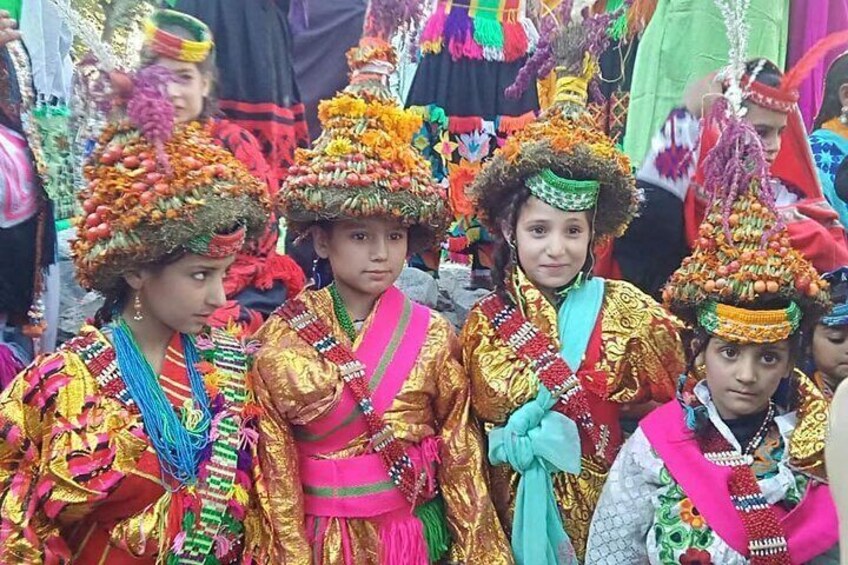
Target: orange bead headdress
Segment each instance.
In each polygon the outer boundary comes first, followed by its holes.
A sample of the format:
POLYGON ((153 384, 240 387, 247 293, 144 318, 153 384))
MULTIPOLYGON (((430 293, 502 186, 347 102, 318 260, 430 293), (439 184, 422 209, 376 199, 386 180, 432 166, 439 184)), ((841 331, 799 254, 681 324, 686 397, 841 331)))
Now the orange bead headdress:
POLYGON ((303 231, 310 225, 320 221, 348 218, 391 217, 422 232, 418 246, 434 243, 443 235, 448 220, 445 191, 432 180, 429 162, 411 146, 413 135, 421 128, 422 116, 402 108, 387 90, 387 79, 397 62, 394 50, 387 42, 368 37, 347 54, 352 74, 350 86, 330 100, 321 101, 318 114, 324 130, 312 149, 296 151, 294 164, 280 192, 280 209, 294 231, 303 231))
POLYGON ((214 257, 225 257, 236 253, 249 235, 257 234, 264 226, 270 206, 265 185, 259 181, 227 150, 217 145, 202 125, 197 123, 173 126, 173 109, 167 98, 167 81, 173 78, 162 67, 152 66, 139 71, 134 80, 134 92, 127 109, 129 118, 106 128, 85 172, 89 184, 79 193, 84 215, 76 219, 77 237, 72 246, 78 277, 83 287, 106 293, 116 288, 125 272, 154 263, 166 256, 183 251, 214 257))

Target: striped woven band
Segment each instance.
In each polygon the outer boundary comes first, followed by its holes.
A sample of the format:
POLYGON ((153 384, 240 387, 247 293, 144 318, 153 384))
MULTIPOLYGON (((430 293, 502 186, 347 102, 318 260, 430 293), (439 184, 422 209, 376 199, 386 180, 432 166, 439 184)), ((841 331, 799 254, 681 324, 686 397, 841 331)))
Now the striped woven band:
POLYGON ((719 303, 715 301, 708 301, 698 307, 698 323, 712 335, 724 340, 737 343, 753 343, 760 344, 777 342, 788 338, 798 330, 802 316, 801 308, 795 302, 791 302, 787 308, 775 310, 750 310, 719 303))
POLYGON ((246 238, 246 228, 241 227, 231 233, 227 234, 206 234, 196 237, 185 244, 184 247, 192 253, 203 256, 213 258, 225 258, 236 254, 243 248, 246 238))
POLYGON ((152 51, 159 55, 184 62, 197 63, 203 62, 208 56, 214 44, 210 30, 203 22, 189 15, 170 10, 158 10, 144 25, 146 44, 152 51), (168 25, 185 29, 194 36, 194 40, 185 39, 163 30, 162 27, 168 25))
POLYGON ((574 180, 561 178, 549 169, 545 169, 530 178, 525 183, 533 196, 558 209, 567 212, 578 212, 592 209, 597 202, 600 187, 600 183, 595 180, 574 180))

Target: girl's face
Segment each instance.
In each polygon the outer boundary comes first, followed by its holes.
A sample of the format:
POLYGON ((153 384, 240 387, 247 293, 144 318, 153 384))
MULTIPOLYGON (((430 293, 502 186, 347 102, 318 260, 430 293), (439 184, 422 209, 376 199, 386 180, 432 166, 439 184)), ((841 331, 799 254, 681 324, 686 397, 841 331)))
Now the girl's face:
POLYGON ((531 196, 522 207, 517 218, 515 233, 515 241, 519 263, 527 276, 539 289, 548 294, 572 282, 583 268, 586 262, 592 237, 589 212, 564 212, 555 208, 536 198, 531 196))
POLYGON ((146 269, 128 274, 126 279, 131 288, 139 295, 144 317, 175 331, 188 334, 195 334, 202 330, 211 315, 227 302, 222 279, 236 256, 215 259, 193 254, 187 254, 176 261, 158 269, 146 269))
POLYGON ((408 247, 408 229, 395 219, 369 218, 360 220, 342 220, 334 222, 329 228, 315 228, 313 232, 314 245, 317 255, 323 259, 329 260, 335 282, 344 286, 347 290, 363 297, 374 298, 378 297, 390 287, 398 278, 406 262, 408 247))
POLYGON ((812 356, 816 367, 825 377, 831 385, 835 385, 848 377, 848 326, 839 326, 831 327, 819 324, 815 329, 812 341, 812 356))
POLYGON ((177 123, 184 123, 199 119, 203 111, 205 98, 209 96, 211 88, 211 80, 208 74, 201 73, 199 68, 195 63, 184 62, 164 57, 156 59, 156 64, 166 67, 174 73, 177 79, 169 85, 169 96, 175 110, 175 118, 177 123))
POLYGON ((706 379, 714 403, 722 419, 733 419, 758 413, 766 409, 770 400, 776 391, 782 379, 788 377, 792 368, 792 358, 789 340, 765 344, 739 344, 725 341, 716 337, 711 337, 704 353, 706 369, 706 379))
POLYGON ((788 119, 788 115, 750 103, 746 103, 747 112, 744 118, 753 125, 763 144, 767 160, 769 164, 773 164, 781 147, 782 137, 783 132, 786 127, 788 119))

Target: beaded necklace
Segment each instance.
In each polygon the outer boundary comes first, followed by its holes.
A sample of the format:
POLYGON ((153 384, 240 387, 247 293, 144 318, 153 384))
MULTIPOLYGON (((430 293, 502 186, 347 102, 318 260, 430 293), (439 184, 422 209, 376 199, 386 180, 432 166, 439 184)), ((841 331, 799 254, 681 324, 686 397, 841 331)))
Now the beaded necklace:
POLYGON ((354 340, 355 342, 358 333, 335 283, 329 284, 329 290, 332 300, 334 312, 340 325, 353 344, 354 340))
POLYGON ((209 435, 211 416, 208 398, 201 375, 196 367, 199 361, 195 345, 189 336, 181 335, 189 381, 192 393, 193 403, 187 402, 180 410, 180 417, 166 396, 151 366, 140 350, 131 330, 122 317, 111 325, 116 355, 122 378, 130 395, 141 413, 144 428, 164 470, 181 484, 196 484, 202 455, 210 440, 209 435))

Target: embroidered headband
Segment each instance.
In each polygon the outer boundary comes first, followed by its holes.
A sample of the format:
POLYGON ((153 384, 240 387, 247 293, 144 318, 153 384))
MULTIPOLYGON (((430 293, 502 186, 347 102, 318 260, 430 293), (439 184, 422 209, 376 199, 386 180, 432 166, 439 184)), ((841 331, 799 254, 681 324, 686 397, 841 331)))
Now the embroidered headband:
POLYGON ((567 212, 578 212, 592 209, 596 205, 601 184, 596 180, 573 180, 560 177, 551 170, 546 168, 528 179, 525 183, 533 196, 558 209, 567 212))
POLYGON ((727 341, 738 343, 771 343, 787 339, 798 330, 802 317, 802 312, 798 304, 793 301, 785 309, 767 310, 751 310, 720 303, 710 299, 697 308, 698 323, 712 335, 727 341))
POLYGON ((788 115, 799 101, 799 93, 795 90, 784 90, 780 88, 772 87, 757 81, 751 75, 744 75, 743 82, 746 86, 746 99, 761 107, 788 115))
POLYGON ((233 232, 226 234, 207 234, 196 237, 188 241, 184 246, 189 252, 199 255, 216 259, 228 257, 236 254, 242 249, 246 240, 247 232, 245 226, 241 226, 233 232))
POLYGON ((185 62, 196 63, 203 62, 208 56, 214 45, 211 32, 207 26, 200 20, 186 14, 170 10, 158 10, 143 24, 146 38, 146 44, 155 54, 185 62), (194 36, 194 40, 184 39, 161 28, 167 24, 185 29, 194 36))

